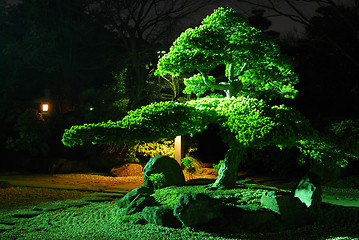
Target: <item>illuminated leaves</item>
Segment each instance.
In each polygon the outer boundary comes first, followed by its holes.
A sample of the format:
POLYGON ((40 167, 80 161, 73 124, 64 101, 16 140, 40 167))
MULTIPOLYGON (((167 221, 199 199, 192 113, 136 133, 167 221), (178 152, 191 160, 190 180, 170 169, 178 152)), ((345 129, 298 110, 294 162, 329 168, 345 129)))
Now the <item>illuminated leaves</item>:
POLYGON ((193 29, 189 28, 178 37, 173 44, 169 52, 160 59, 158 63, 156 74, 177 76, 185 72, 192 72, 196 71, 201 73, 202 81, 199 80, 200 75, 195 75, 192 79, 187 80, 185 93, 194 93, 198 96, 208 90, 224 90, 228 92, 227 96, 247 96, 259 98, 271 99, 280 97, 289 98, 294 98, 298 92, 293 87, 298 81, 297 75, 293 72, 291 64, 288 60, 281 55, 279 48, 276 44, 262 35, 260 31, 250 26, 243 17, 232 9, 219 8, 203 20, 201 25, 193 29), (227 65, 225 74, 229 79, 226 85, 220 84, 206 78, 209 71, 220 65, 227 65), (242 84, 237 84, 239 80, 242 84))
POLYGON ((166 102, 154 103, 129 112, 127 116, 120 121, 116 122, 106 122, 95 124, 87 124, 80 126, 73 126, 70 130, 66 130, 63 137, 63 143, 68 146, 72 146, 76 144, 82 145, 84 142, 97 143, 114 143, 144 141, 150 141, 157 140, 161 138, 173 139, 176 135, 194 134, 202 131, 211 123, 216 123, 221 126, 224 140, 231 145, 237 144, 249 147, 261 147, 269 145, 293 145, 300 135, 299 130, 302 131, 308 127, 306 121, 298 121, 300 117, 299 113, 295 113, 293 109, 282 107, 271 107, 265 104, 264 101, 245 97, 238 98, 205 98, 188 102, 183 104, 170 101, 166 102))
MULTIPOLYGON (((189 78, 184 79, 184 83, 186 87, 183 92, 187 94, 195 93, 197 97, 199 97, 207 91, 214 90, 207 86, 208 85, 203 84, 203 79, 201 75, 199 74, 197 74, 189 78)), ((214 83, 215 83, 215 78, 211 76, 209 76, 208 80, 214 83)))
MULTIPOLYGON (((114 122, 110 121, 94 124, 86 124, 79 126, 74 126, 65 131, 62 140, 64 144, 70 147, 87 143, 99 144, 104 143, 127 143, 144 141, 148 142, 164 138, 173 140, 177 135, 193 134, 203 131, 210 123, 218 123, 221 128, 220 134, 223 140, 231 146, 239 146, 253 148, 260 148, 268 146, 288 147, 297 146, 303 154, 320 163, 345 166, 349 160, 358 159, 355 155, 348 153, 338 146, 337 142, 332 139, 321 137, 310 125, 309 121, 297 111, 284 105, 276 106, 269 106, 262 100, 246 97, 237 98, 204 98, 183 103, 167 102, 154 103, 129 112, 127 116, 120 121, 114 122)), ((343 124, 336 128, 342 129, 343 124)))

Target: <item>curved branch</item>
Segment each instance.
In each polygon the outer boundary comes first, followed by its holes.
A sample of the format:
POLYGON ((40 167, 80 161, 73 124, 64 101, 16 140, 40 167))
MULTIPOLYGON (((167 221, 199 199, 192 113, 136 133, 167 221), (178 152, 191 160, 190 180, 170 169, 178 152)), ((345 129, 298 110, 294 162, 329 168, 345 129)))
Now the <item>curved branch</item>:
POLYGON ((208 72, 199 71, 203 79, 204 84, 211 88, 218 90, 227 91, 229 91, 233 89, 233 88, 230 83, 226 82, 217 83, 213 83, 210 81, 209 80, 208 76, 208 72))

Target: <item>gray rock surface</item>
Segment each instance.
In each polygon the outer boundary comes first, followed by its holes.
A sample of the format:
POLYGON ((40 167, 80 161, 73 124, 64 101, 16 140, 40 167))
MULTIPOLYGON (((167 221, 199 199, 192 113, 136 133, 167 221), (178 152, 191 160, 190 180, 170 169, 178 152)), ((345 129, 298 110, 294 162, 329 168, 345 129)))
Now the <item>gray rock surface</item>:
POLYGON ((220 200, 212 198, 204 194, 198 193, 193 194, 184 194, 180 196, 174 208, 173 212, 174 216, 178 218, 184 225, 189 226, 193 226, 205 224, 221 216, 221 212, 223 205, 220 200))
POLYGON ((315 174, 311 173, 309 173, 303 177, 298 183, 295 188, 292 192, 293 196, 299 199, 300 199, 301 202, 305 204, 311 213, 312 214, 313 214, 320 209, 320 205, 322 201, 322 190, 319 176, 315 174))
POLYGON ((293 197, 290 193, 286 194, 287 193, 282 193, 271 191, 264 194, 261 199, 261 206, 265 208, 269 209, 276 213, 280 215, 279 218, 284 226, 288 227, 292 227, 304 225, 310 223, 311 221, 306 205, 299 200, 299 198, 293 197))
POLYGON ((225 227, 230 226, 232 232, 268 232, 280 230, 283 228, 279 220, 279 215, 268 209, 259 206, 251 205, 246 206, 228 206, 223 213, 223 219, 226 223, 225 227))
POLYGON ((142 214, 146 221, 150 223, 166 227, 179 228, 183 225, 181 223, 173 214, 173 210, 167 207, 163 206, 148 206, 143 209, 142 214))
POLYGON ((185 184, 185 180, 184 175, 180 166, 178 162, 174 159, 167 156, 162 155, 160 156, 154 157, 149 160, 145 166, 143 170, 143 186, 153 188, 153 184, 148 177, 152 174, 159 173, 163 173, 165 177, 165 182, 159 186, 161 188, 171 186, 181 186, 185 184))
POLYGON ((126 207, 124 213, 123 211, 123 215, 128 215, 140 212, 146 207, 148 206, 152 206, 156 205, 156 201, 155 201, 154 197, 153 197, 149 195, 137 195, 135 199, 131 201, 131 203, 126 207))
POLYGON ((150 195, 154 193, 153 189, 147 187, 141 186, 127 193, 124 197, 120 199, 118 203, 118 207, 123 208, 127 207, 137 196, 142 195, 150 195))

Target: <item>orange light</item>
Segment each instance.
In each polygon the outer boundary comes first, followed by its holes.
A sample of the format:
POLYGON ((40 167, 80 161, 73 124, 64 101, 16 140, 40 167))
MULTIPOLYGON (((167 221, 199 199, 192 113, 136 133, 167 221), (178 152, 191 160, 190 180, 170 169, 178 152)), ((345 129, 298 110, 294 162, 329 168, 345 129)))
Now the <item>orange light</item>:
POLYGON ((45 103, 43 103, 42 106, 42 112, 48 112, 49 110, 49 104, 45 103))

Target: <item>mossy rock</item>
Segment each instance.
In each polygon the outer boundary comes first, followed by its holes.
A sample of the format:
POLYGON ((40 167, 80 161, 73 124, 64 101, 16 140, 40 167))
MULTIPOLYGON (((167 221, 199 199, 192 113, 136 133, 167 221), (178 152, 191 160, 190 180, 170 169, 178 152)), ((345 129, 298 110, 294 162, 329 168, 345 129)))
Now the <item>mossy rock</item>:
MULTIPOLYGON (((179 186, 172 186, 155 191, 152 195, 159 204, 166 206, 173 209, 179 197, 183 194, 203 193, 213 198, 220 199, 224 204, 237 206, 250 205, 260 205, 260 200, 263 194, 264 193, 272 190, 272 188, 268 188, 255 184, 243 184, 233 189, 221 189, 211 190, 209 185, 192 185, 177 187, 179 186)), ((282 190, 277 189, 278 192, 282 190)))

